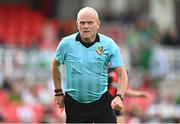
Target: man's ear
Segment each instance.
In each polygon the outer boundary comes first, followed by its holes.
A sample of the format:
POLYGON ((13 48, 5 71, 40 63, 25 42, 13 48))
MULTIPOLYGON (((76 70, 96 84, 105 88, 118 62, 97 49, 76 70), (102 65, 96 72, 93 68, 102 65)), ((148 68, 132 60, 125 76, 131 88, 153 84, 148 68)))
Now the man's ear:
POLYGON ((76 21, 76 25, 77 29, 79 29, 78 25, 78 21, 76 21))
POLYGON ((78 21, 76 21, 76 26, 78 26, 78 21))
POLYGON ((98 20, 98 30, 100 28, 101 22, 102 21, 98 20))

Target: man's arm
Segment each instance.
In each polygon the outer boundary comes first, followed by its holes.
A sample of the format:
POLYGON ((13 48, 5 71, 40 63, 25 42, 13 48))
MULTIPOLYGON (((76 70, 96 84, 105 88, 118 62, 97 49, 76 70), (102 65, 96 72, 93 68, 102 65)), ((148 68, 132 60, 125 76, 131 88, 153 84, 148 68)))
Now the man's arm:
POLYGON ((58 68, 59 64, 59 62, 57 60, 53 59, 51 67, 51 73, 54 84, 55 89, 61 89, 61 81, 60 72, 58 68))
POLYGON ((115 70, 118 75, 119 86, 117 90, 117 94, 121 94, 124 99, 124 95, 125 96, 128 86, 128 79, 127 72, 125 68, 126 67, 121 66, 123 67, 119 67, 115 68, 115 70))
POLYGON ((117 92, 118 96, 117 96, 112 100, 111 105, 114 110, 114 108, 117 109, 122 109, 123 107, 123 103, 122 103, 124 96, 126 93, 128 85, 128 79, 127 72, 125 68, 125 67, 122 66, 120 67, 115 68, 116 73, 118 74, 119 86, 117 90, 117 92))
POLYGON ((55 93, 55 100, 58 105, 60 108, 64 107, 64 96, 62 92, 61 85, 61 75, 59 69, 58 70, 59 62, 57 60, 53 59, 51 67, 51 73, 54 84, 55 90, 56 90, 55 93))
POLYGON ((150 97, 149 93, 145 91, 136 90, 130 89, 128 87, 128 89, 125 95, 127 96, 134 97, 150 97))

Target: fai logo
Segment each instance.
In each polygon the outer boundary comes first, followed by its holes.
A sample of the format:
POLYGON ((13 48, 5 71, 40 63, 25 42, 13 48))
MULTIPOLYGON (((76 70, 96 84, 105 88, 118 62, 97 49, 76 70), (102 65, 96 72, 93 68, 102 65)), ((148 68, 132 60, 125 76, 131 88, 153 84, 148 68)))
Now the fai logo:
POLYGON ((103 47, 102 45, 100 48, 99 46, 96 50, 96 51, 98 54, 99 55, 100 55, 104 52, 103 47))

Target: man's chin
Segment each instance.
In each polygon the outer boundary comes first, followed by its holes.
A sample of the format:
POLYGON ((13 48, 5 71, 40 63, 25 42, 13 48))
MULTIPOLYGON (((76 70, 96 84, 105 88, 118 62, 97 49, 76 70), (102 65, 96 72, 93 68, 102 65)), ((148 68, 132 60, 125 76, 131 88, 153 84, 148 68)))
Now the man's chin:
POLYGON ((83 39, 89 39, 90 37, 90 35, 83 35, 83 39))

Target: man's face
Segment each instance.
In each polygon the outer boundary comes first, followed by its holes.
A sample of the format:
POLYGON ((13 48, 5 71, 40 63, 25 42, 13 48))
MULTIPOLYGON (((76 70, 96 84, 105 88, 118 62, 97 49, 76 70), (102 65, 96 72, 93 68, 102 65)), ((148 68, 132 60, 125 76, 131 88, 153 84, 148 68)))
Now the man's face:
POLYGON ((98 28, 99 30, 100 23, 96 16, 94 14, 90 13, 85 13, 81 15, 77 20, 77 26, 80 33, 82 39, 85 40, 89 40, 91 41, 95 39, 98 28))

